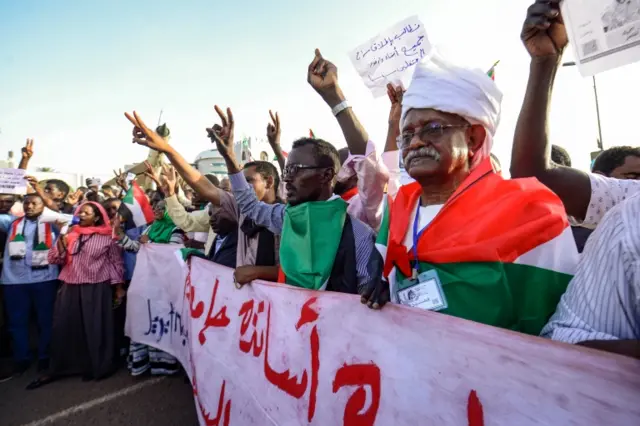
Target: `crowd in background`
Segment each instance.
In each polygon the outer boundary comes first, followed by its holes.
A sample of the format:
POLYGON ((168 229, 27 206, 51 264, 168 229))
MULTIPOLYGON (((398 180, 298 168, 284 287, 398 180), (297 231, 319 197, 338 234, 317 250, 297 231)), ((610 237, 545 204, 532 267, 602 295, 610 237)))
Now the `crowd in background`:
MULTIPOLYGON (((502 94, 487 71, 460 67, 435 53, 418 64, 409 87, 388 85, 389 123, 382 153, 359 121, 339 81, 337 67, 316 50, 307 72, 308 83, 326 103, 342 130, 347 147, 338 151, 330 142, 310 136, 296 140, 287 156, 280 147, 280 115, 271 113, 266 133, 279 165, 257 160, 240 165, 233 148, 236 121, 231 109, 215 108, 220 122, 205 129, 227 164, 228 180, 200 174, 170 143, 169 127, 148 128, 138 114, 125 114, 133 126, 133 142, 157 151, 168 161, 157 168, 148 163, 145 176, 155 184, 145 192, 122 172, 116 173, 117 188, 90 179, 73 193, 64 181, 27 179, 31 190, 23 197, 0 194, 0 247, 2 254, 2 351, 10 350, 15 366, 2 379, 25 373, 34 362, 29 341, 31 319, 37 320, 37 377, 28 387, 33 390, 63 376, 80 375, 85 380, 101 380, 125 364, 132 374, 176 374, 181 368, 172 355, 125 338, 126 292, 133 276, 136 254, 144 244, 172 244, 187 256, 198 256, 233 269, 237 288, 259 279, 320 291, 334 291, 357 295, 370 309, 381 309, 388 302, 435 311, 502 328, 631 356, 640 357, 640 223, 640 148, 616 146, 599 153, 589 174, 573 168, 568 153, 548 139, 548 113, 555 76, 568 40, 557 1, 538 1, 529 8, 521 38, 532 59, 528 84, 513 141, 510 180, 502 177, 499 160, 490 153, 500 119, 502 94), (148 204, 152 213, 142 225, 135 218, 148 204)), ((30 139, 22 150, 21 168, 26 170, 36 147, 30 139)))

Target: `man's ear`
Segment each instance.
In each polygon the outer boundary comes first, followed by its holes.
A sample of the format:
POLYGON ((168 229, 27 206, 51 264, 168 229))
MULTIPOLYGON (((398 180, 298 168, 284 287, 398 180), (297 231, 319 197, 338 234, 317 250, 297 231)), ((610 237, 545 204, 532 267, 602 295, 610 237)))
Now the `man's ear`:
POLYGON ((268 176, 266 180, 265 179, 266 185, 266 189, 270 189, 274 187, 274 181, 275 181, 273 176, 268 176))
POLYGON ((335 170, 332 168, 326 168, 328 169, 324 169, 321 175, 322 182, 325 183, 331 183, 334 181, 337 174, 335 170))
POLYGON ((469 149, 469 157, 471 158, 481 149, 486 137, 486 129, 481 125, 471 125, 467 132, 467 142, 469 149))

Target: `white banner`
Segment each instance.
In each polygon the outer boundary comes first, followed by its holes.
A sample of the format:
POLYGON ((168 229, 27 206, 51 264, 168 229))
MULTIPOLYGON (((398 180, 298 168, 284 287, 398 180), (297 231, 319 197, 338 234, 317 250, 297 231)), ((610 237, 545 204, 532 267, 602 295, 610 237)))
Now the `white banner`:
POLYGON ((416 64, 425 56, 429 54, 431 48, 424 25, 416 15, 402 21, 385 30, 354 49, 349 54, 351 61, 367 87, 371 90, 374 97, 384 96, 387 92, 386 87, 387 83, 402 84, 405 89, 410 82, 416 64))
POLYGON ((11 194, 22 195, 26 194, 27 188, 27 181, 24 179, 26 171, 22 169, 4 168, 0 168, 0 194, 11 194))
POLYGON ((580 73, 584 76, 590 76, 611 69, 623 66, 640 60, 640 0, 565 0, 561 6, 564 20, 580 73))
POLYGON ((128 293, 127 334, 135 341, 155 346, 178 357, 191 377, 200 424, 210 426, 243 425, 424 425, 497 426, 560 425, 562 426, 640 425, 640 361, 549 341, 491 327, 440 314, 391 305, 375 312, 360 304, 359 297, 329 292, 314 292, 271 283, 254 283, 237 290, 233 284, 232 270, 200 259, 193 259, 190 274, 171 246, 145 245, 139 252, 133 281, 128 293))

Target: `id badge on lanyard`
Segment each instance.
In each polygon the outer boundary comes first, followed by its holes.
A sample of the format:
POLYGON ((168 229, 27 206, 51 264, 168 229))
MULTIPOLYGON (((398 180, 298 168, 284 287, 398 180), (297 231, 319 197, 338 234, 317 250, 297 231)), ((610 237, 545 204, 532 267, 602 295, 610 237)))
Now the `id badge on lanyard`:
POLYGON ((396 295, 400 304, 417 308, 434 311, 445 310, 448 306, 440 280, 435 270, 430 270, 425 272, 419 273, 419 265, 417 248, 418 240, 425 230, 426 226, 419 234, 417 231, 419 220, 420 207, 419 206, 414 219, 413 234, 413 246, 414 260, 412 270, 412 277, 404 280, 397 285, 396 295))

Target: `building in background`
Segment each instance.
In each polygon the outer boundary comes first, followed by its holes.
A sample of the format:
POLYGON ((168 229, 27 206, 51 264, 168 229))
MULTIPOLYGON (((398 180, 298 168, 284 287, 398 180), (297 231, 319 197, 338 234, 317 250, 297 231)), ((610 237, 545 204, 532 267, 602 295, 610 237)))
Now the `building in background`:
POLYGON ((202 174, 212 174, 218 177, 226 176, 227 172, 226 164, 223 158, 220 154, 216 147, 215 148, 201 152, 196 158, 194 164, 195 168, 202 174))
MULTIPOLYGON (((267 140, 254 138, 244 138, 234 143, 234 152, 241 165, 251 161, 267 161, 278 166, 275 156, 267 140)), ((225 161, 217 149, 218 148, 214 148, 201 152, 195 159, 194 165, 199 172, 203 174, 214 174, 219 178, 223 178, 227 176, 227 170, 225 161)))

